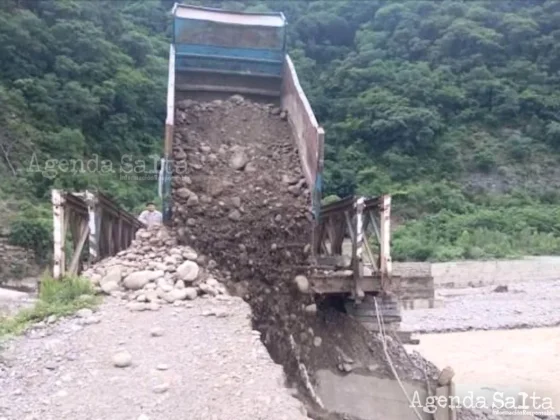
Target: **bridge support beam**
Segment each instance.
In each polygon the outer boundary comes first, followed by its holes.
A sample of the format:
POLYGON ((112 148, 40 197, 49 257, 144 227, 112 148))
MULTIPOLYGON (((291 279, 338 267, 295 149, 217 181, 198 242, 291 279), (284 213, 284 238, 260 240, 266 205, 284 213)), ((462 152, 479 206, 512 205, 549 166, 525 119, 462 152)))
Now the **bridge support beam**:
POLYGON ((72 275, 79 274, 85 266, 117 253, 131 245, 136 230, 144 226, 136 217, 122 209, 110 199, 100 192, 94 193, 87 191, 80 193, 71 193, 58 190, 52 190, 54 251, 53 256, 53 278, 60 278, 67 274, 72 275))

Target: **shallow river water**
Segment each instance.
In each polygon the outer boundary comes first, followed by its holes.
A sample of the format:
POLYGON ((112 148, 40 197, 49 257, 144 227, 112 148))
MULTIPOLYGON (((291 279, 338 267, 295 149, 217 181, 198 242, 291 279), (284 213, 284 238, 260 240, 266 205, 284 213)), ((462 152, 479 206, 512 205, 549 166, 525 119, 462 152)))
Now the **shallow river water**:
POLYGON ((515 389, 530 393, 535 392, 536 396, 552 398, 555 413, 560 413, 560 327, 516 330, 477 331, 420 335, 420 345, 412 347, 440 368, 451 366, 455 372, 455 383, 462 389, 489 387, 500 390, 515 389))

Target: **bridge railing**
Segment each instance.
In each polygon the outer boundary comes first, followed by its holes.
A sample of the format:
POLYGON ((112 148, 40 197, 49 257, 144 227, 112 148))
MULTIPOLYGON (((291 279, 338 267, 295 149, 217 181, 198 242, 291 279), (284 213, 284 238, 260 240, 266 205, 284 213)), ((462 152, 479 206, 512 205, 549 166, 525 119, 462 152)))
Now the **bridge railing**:
POLYGON ((80 273, 85 267, 97 261, 117 253, 130 245, 138 229, 144 226, 136 217, 121 208, 107 196, 100 192, 92 192, 88 191, 75 193, 58 190, 52 190, 54 251, 53 256, 53 277, 58 278, 67 274, 72 275, 80 273), (68 246, 67 239, 71 239, 71 255, 67 255, 68 246))
POLYGON ((284 69, 282 95, 281 100, 282 108, 286 110, 289 122, 295 139, 301 162, 302 171, 309 187, 312 192, 312 208, 316 217, 319 210, 322 189, 321 180, 323 168, 324 141, 325 133, 323 128, 319 125, 307 98, 301 86, 294 66, 290 57, 286 54, 284 69))
POLYGON ((328 282, 323 283, 329 287, 323 290, 327 293, 337 293, 350 290, 358 298, 363 297, 364 292, 378 291, 389 292, 392 287, 391 281, 392 267, 390 252, 390 220, 391 198, 388 194, 378 197, 368 198, 361 196, 350 196, 332 203, 321 206, 320 214, 313 237, 313 256, 317 266, 331 266, 342 268, 342 272, 351 273, 350 277, 343 275, 339 278, 330 278, 328 282), (350 240, 350 253, 344 246, 350 240), (353 288, 348 287, 351 282, 353 277, 353 288), (371 272, 365 273, 364 266, 371 272), (371 279, 371 284, 367 283, 371 279))

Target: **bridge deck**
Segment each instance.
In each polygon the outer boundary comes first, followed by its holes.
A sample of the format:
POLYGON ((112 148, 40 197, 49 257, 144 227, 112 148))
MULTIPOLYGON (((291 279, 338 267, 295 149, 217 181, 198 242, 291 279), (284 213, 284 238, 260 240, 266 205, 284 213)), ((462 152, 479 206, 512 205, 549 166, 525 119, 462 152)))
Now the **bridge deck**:
MULTIPOLYGON (((344 294, 351 293, 354 287, 354 282, 353 273, 350 269, 345 271, 329 273, 315 273, 311 275, 309 279, 312 291, 316 294, 344 294)), ((409 277, 391 276, 391 291, 402 300, 417 299, 430 299, 434 298, 434 288, 433 277, 409 277)), ((358 283, 361 289, 366 293, 378 293, 382 292, 381 277, 378 275, 367 275, 359 278, 358 283)))

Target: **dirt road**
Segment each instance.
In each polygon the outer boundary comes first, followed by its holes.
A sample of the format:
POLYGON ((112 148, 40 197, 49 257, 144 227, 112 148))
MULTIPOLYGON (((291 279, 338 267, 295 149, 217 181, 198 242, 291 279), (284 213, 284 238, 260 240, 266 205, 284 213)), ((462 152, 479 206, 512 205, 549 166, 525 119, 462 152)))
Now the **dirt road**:
POLYGON ((201 299, 176 306, 166 306, 157 311, 132 312, 112 297, 95 314, 81 313, 83 317, 70 319, 30 331, 27 336, 12 341, 0 355, 0 420, 56 420, 60 419, 87 420, 107 419, 116 420, 207 420, 306 419, 300 402, 291 396, 283 384, 282 368, 272 362, 257 333, 251 329, 249 306, 239 299, 223 296, 219 298, 201 299), (114 363, 131 364, 125 367, 116 367, 114 363))

